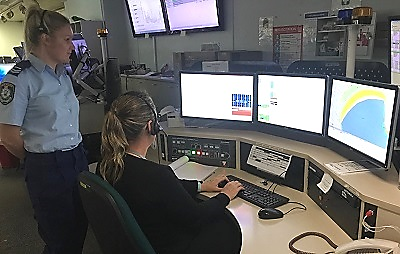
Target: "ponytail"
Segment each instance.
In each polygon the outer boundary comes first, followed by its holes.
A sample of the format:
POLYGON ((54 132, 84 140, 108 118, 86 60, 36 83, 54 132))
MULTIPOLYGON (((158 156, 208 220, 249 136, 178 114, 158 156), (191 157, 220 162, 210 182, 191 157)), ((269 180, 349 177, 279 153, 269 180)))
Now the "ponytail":
POLYGON ((100 173, 104 179, 113 185, 120 179, 123 173, 124 165, 124 157, 127 149, 129 145, 124 133, 121 122, 115 114, 115 113, 110 110, 105 116, 105 120, 102 131, 102 143, 101 148, 102 160, 100 166, 100 173))
POLYGON ((100 164, 100 172, 103 178, 113 185, 121 178, 124 170, 124 158, 126 153, 129 148, 129 141, 133 141, 141 135, 145 128, 149 120, 155 121, 153 110, 155 110, 154 103, 147 93, 143 92, 130 92, 117 98, 111 105, 109 112, 106 113, 102 131, 102 144, 101 146, 102 160, 100 164))

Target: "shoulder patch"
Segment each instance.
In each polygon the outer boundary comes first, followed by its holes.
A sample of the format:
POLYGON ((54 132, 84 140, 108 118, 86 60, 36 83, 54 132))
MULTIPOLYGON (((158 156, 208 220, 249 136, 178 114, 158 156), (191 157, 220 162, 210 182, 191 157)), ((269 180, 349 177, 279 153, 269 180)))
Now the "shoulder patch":
POLYGON ((31 65, 30 61, 28 60, 24 60, 20 62, 15 65, 8 73, 9 74, 16 76, 17 76, 25 69, 29 68, 31 65))
POLYGON ((13 101, 15 92, 15 85, 11 83, 7 82, 4 82, 0 84, 0 100, 1 104, 6 105, 7 105, 13 101))

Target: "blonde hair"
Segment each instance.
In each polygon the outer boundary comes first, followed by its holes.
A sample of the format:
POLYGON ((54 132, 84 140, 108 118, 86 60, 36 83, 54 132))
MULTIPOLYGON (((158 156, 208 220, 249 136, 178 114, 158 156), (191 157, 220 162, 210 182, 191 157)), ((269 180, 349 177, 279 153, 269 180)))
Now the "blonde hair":
POLYGON ((129 146, 129 141, 134 140, 139 137, 146 126, 149 120, 155 121, 155 116, 153 112, 155 109, 154 103, 147 93, 143 92, 129 92, 117 98, 112 104, 109 111, 106 113, 102 131, 102 141, 101 148, 102 160, 100 164, 100 173, 105 180, 114 185, 119 180, 123 173, 124 167, 124 158, 129 146))
POLYGON ((40 37, 43 33, 47 34, 51 36, 53 33, 66 25, 70 25, 69 20, 64 16, 58 12, 41 9, 38 5, 33 5, 29 7, 26 13, 25 23, 24 28, 24 33, 25 49, 26 55, 30 53, 34 47, 39 45, 39 41, 40 37))

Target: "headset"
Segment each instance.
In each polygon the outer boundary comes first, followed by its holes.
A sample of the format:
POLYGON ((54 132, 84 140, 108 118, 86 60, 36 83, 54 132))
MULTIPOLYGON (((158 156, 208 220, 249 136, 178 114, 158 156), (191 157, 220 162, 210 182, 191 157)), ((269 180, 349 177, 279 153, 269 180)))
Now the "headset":
POLYGON ((159 117, 155 110, 145 99, 140 96, 139 95, 130 93, 130 95, 136 96, 137 97, 143 101, 151 110, 154 116, 154 121, 152 121, 151 125, 150 134, 152 135, 156 135, 163 129, 159 123, 158 118, 159 120, 159 117))
POLYGON ((48 10, 43 10, 41 17, 40 24, 38 28, 38 31, 42 33, 48 34, 48 30, 44 23, 44 18, 45 14, 47 11, 48 10))

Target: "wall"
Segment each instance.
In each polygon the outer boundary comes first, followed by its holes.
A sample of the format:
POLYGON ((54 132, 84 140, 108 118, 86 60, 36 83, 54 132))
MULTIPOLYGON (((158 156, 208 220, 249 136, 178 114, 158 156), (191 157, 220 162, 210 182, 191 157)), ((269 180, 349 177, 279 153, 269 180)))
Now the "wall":
POLYGON ((4 23, 0 23, 0 56, 15 56, 15 52, 13 51, 13 47, 15 46, 19 46, 23 40, 23 23, 21 22, 8 22, 4 23))
MULTIPOLYGON (((228 50, 240 50, 238 49, 271 51, 273 49, 267 49, 263 48, 258 45, 258 21, 259 17, 267 17, 274 16, 274 26, 299 24, 303 24, 304 20, 304 13, 323 10, 330 10, 332 2, 332 0, 283 0, 279 1, 253 0, 224 0, 225 31, 190 34, 183 36, 176 35, 158 36, 154 39, 150 38, 133 38, 129 29, 128 39, 125 35, 121 38, 120 45, 125 51, 127 45, 130 54, 129 58, 138 62, 145 63, 150 67, 155 69, 154 55, 154 47, 156 51, 159 67, 166 63, 172 63, 172 53, 179 51, 199 51, 202 43, 209 42, 220 42, 221 49, 228 50)), ((112 3, 113 8, 105 8, 106 18, 107 23, 112 22, 112 30, 117 29, 121 31, 126 31, 128 19, 120 15, 127 15, 124 0, 104 0, 104 2, 112 3), (117 13, 117 9, 124 12, 117 13)), ((400 15, 400 1, 396 0, 363 0, 363 5, 372 7, 377 13, 377 20, 382 22, 386 21, 388 15, 400 15)), ((373 58, 387 62, 386 48, 377 48, 373 58)), ((126 55, 121 56, 126 59, 126 55)))
POLYGON ((64 2, 65 9, 64 14, 68 17, 74 16, 78 16, 88 20, 102 20, 102 13, 101 4, 100 0, 68 0, 64 2))

